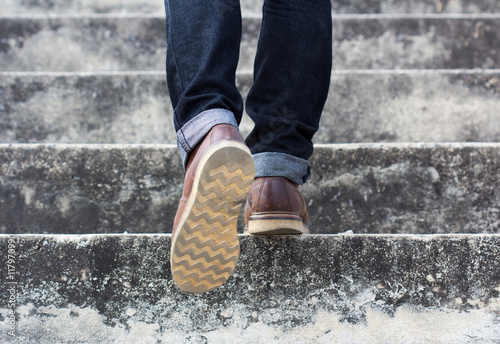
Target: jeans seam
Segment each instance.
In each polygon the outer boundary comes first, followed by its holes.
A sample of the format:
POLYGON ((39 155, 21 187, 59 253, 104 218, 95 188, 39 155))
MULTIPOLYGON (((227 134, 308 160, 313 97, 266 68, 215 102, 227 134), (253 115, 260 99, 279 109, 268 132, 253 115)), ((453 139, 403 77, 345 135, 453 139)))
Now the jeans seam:
POLYGON ((193 150, 192 149, 189 145, 184 135, 184 133, 181 128, 178 133, 178 138, 179 142, 184 150, 187 152, 185 153, 189 153, 193 150))

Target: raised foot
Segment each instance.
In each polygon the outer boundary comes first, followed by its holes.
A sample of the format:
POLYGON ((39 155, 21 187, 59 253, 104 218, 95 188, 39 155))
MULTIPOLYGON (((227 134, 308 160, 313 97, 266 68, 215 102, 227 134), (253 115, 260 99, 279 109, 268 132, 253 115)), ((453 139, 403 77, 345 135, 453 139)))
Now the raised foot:
POLYGON ((222 141, 215 144, 206 151, 199 163, 195 174, 192 190, 176 231, 172 237, 171 258, 171 269, 174 280, 178 287, 185 291, 195 293, 207 292, 215 289, 225 283, 235 269, 240 251, 236 225, 239 212, 253 181, 255 169, 251 154, 247 147, 242 143, 234 141, 222 141))

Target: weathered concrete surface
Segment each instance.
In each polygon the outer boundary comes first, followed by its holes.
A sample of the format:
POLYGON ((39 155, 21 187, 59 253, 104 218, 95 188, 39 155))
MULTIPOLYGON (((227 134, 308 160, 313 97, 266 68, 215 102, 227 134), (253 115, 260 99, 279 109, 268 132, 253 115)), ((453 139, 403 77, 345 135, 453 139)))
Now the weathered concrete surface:
MULTIPOLYGON (((369 0, 332 0, 332 10, 337 13, 465 13, 500 12, 500 4, 495 0, 369 0)), ((35 13, 39 14, 54 13, 163 13, 163 1, 147 0, 3 0, 0 4, 0 15, 11 13, 35 13)), ((263 1, 247 0, 241 0, 242 10, 259 13, 263 1)), ((223 5, 232 4, 228 0, 224 0, 223 5)))
POLYGON ((10 147, 2 146, 0 185, 1 202, 1 232, 57 233, 130 232, 170 232, 183 183, 183 169, 176 149, 171 146, 85 146, 59 145, 10 147))
POLYGON ((165 70, 165 21, 163 17, 141 16, 143 17, 83 18, 74 17, 54 18, 0 19, 0 42, 1 70, 61 71, 152 70, 165 70))
POLYGON ((409 71, 389 73, 375 71, 374 73, 333 73, 330 91, 318 133, 315 137, 316 142, 332 143, 337 142, 369 142, 470 141, 483 141, 500 142, 500 113, 496 110, 500 104, 500 71, 489 73, 459 71, 455 73, 428 71, 409 71))
MULTIPOLYGON (((166 43, 163 17, 140 16, 128 17, 25 17, 0 19, 0 71, 101 71, 118 70, 161 71, 165 70, 166 43)), ((407 17, 368 18, 364 17, 338 17, 334 18, 333 69, 391 69, 420 68, 428 69, 443 68, 500 68, 500 14, 489 17, 407 17)), ((252 70, 261 23, 261 19, 246 17, 243 22, 243 33, 240 54, 239 70, 252 70)))
MULTIPOLYGON (((439 141, 500 141, 500 100, 500 71, 460 71, 452 71, 334 72, 319 131, 315 137, 315 143, 439 141)), ((175 143, 175 132, 164 72, 119 73, 0 73, 0 142, 11 143, 39 142, 44 143, 175 143)), ((252 73, 239 73, 237 79, 237 86, 245 97, 252 83, 252 73)), ((246 115, 241 125, 242 132, 245 137, 253 127, 253 123, 246 115)), ((286 116, 290 115, 291 109, 278 109, 286 116)))
POLYGON ((80 74, 62 75, 1 75, 0 80, 0 142, 56 142, 77 143, 81 142, 98 143, 175 143, 175 130, 173 124, 172 106, 169 100, 164 71, 163 73, 80 74))
POLYGON ((500 64, 500 15, 498 19, 472 18, 434 18, 430 19, 422 18, 393 18, 360 20, 356 18, 333 20, 333 27, 334 38, 333 43, 333 69, 394 69, 419 68, 423 69, 450 68, 498 68, 500 64))
POLYGON ((0 15, 15 14, 41 14, 64 13, 115 13, 119 14, 126 13, 155 13, 159 14, 164 13, 164 6, 163 1, 147 0, 3 0, 0 5, 0 15))
MULTIPOLYGON (((308 205, 310 217, 309 224, 312 233, 336 233, 351 230, 357 233, 500 233, 500 143, 485 144, 384 144, 362 145, 318 145, 311 160, 313 173, 310 182, 301 188, 308 205)), ((170 232, 183 184, 183 172, 177 152, 174 146, 92 145, 0 145, 0 233, 150 233, 170 232)), ((244 227, 240 216, 239 231, 244 227)))
POLYGON ((356 233, 500 233, 500 143, 490 145, 458 144, 429 144, 327 145, 316 147, 312 161, 313 175, 311 181, 301 189, 308 203, 311 216, 311 229, 317 233, 336 233, 352 230, 356 233))
POLYGON ((170 235, 36 236, 0 236, 0 252, 7 253, 9 238, 14 238, 16 279, 15 294, 16 340, 12 341, 6 332, 9 311, 5 281, 5 264, 0 269, 3 290, 0 296, 0 341, 12 343, 65 343, 74 342, 97 343, 309 343, 497 343, 500 339, 500 235, 381 236, 345 235, 336 236, 264 237, 241 236, 241 256, 235 272, 225 285, 215 291, 200 295, 185 294, 174 287, 169 267, 170 235))

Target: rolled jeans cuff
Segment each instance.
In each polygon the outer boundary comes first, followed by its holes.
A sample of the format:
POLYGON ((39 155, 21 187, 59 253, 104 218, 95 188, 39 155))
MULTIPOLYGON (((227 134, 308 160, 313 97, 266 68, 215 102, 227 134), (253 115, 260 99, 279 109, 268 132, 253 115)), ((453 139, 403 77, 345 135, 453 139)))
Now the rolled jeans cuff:
POLYGON ((299 185, 306 183, 310 176, 310 168, 311 166, 308 160, 302 159, 285 153, 269 152, 265 152, 263 153, 258 153, 253 155, 253 157, 256 169, 255 177, 268 177, 272 176, 277 177, 285 177, 299 185))
POLYGON ((215 125, 222 124, 227 124, 232 125, 238 128, 238 124, 233 113, 231 111, 223 109, 210 109, 202 112, 198 115, 187 122, 177 133, 177 146, 181 156, 184 168, 185 170, 189 155, 200 141, 206 136, 215 125))

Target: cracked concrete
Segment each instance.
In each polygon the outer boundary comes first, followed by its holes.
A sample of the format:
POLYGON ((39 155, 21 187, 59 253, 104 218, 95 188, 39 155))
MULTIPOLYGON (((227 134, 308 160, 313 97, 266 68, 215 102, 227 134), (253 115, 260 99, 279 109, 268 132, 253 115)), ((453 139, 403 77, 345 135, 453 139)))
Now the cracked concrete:
MULTIPOLYGON (((309 227, 312 233, 336 233, 351 230, 360 233, 499 233, 500 182, 498 173, 500 162, 498 143, 470 144, 394 144, 379 144, 318 145, 311 159, 312 175, 310 182, 301 187, 310 213, 309 227)), ((175 146, 150 145, 1 145, 0 150, 0 216, 3 220, 0 229, 2 233, 153 233, 169 233, 182 190, 184 174, 175 146)), ((240 218, 239 229, 244 228, 240 218)))
MULTIPOLYGON (((18 278, 16 311, 17 317, 17 343, 64 343, 73 341, 99 343, 157 343, 229 342, 234 343, 260 342, 341 343, 493 343, 500 339, 499 317, 500 267, 498 259, 500 237, 496 235, 429 235, 425 236, 355 235, 285 237, 262 237, 240 236, 242 254, 236 270, 228 282, 216 291, 197 295, 183 293, 174 286, 168 266, 170 235, 106 235, 102 236, 1 235, 0 249, 4 250, 8 237, 16 240, 18 278)), ((0 299, 0 327, 6 327, 8 310, 3 295, 0 299)), ((1 331, 1 340, 7 340, 6 332, 1 331)))

